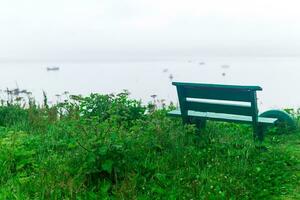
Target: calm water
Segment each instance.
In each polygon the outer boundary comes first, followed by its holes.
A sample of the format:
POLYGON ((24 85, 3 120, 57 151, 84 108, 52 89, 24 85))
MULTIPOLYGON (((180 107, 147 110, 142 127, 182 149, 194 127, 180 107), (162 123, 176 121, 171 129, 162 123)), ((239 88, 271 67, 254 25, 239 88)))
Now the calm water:
POLYGON ((252 85, 260 85, 264 90, 258 94, 259 100, 259 107, 263 110, 271 108, 294 107, 300 107, 300 86, 299 82, 300 76, 300 58, 206 58, 197 59, 185 59, 173 61, 131 62, 103 62, 93 63, 89 62, 85 63, 40 63, 36 62, 32 63, 0 63, 0 89, 4 90, 7 88, 16 88, 16 84, 21 89, 26 89, 32 92, 34 97, 41 101, 42 97, 42 90, 46 91, 50 101, 55 102, 60 99, 55 94, 61 94, 67 91, 73 94, 81 94, 86 95, 92 92, 105 93, 115 93, 126 89, 130 91, 132 97, 140 99, 146 103, 153 100, 150 95, 157 95, 157 99, 164 99, 167 101, 177 101, 176 89, 171 85, 171 77, 173 77, 173 81, 181 81, 209 83, 252 85), (46 68, 53 65, 61 67, 59 71, 47 71, 46 68))

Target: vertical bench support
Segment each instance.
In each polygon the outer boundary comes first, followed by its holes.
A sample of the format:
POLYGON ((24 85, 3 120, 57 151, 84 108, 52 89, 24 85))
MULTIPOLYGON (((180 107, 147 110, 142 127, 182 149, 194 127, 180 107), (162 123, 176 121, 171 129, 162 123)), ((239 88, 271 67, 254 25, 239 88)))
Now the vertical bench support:
POLYGON ((188 114, 188 109, 186 107, 186 98, 185 93, 182 87, 178 86, 175 88, 177 88, 177 92, 179 100, 181 114, 183 123, 185 124, 189 123, 188 114))
POLYGON ((257 140, 262 141, 263 139, 263 134, 261 125, 258 122, 258 111, 257 100, 257 96, 256 91, 252 91, 251 94, 251 100, 252 116, 252 123, 253 127, 254 139, 259 139, 257 140))

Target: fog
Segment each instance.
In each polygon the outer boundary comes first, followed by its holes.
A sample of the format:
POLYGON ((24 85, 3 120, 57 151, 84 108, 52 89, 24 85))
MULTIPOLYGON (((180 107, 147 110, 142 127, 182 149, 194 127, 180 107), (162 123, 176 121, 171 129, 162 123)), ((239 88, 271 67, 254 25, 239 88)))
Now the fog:
POLYGON ((53 0, 49 1, 31 0, 12 0, 8 1, 0 0, 0 7, 0 57, 0 61, 36 60, 57 61, 81 61, 131 59, 152 59, 169 58, 183 56, 298 56, 300 52, 300 24, 298 20, 300 16, 299 8, 300 2, 295 0, 253 0, 249 1, 235 0, 222 1, 218 0, 189 0, 185 1, 163 0, 91 0, 87 1, 79 0, 53 0))

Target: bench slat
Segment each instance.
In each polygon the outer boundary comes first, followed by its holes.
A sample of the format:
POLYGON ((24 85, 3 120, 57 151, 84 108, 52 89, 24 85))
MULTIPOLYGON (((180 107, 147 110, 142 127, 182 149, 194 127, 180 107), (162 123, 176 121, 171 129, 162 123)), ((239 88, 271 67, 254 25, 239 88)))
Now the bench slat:
POLYGON ((186 105, 189 110, 205 112, 212 112, 219 113, 234 114, 251 116, 252 114, 252 110, 251 106, 239 105, 222 104, 198 102, 192 101, 188 101, 187 100, 186 105))
MULTIPOLYGON (((235 115, 225 114, 219 113, 201 112, 192 111, 188 111, 188 116, 190 117, 205 118, 210 120, 221 121, 235 122, 246 123, 252 123, 252 118, 251 116, 235 115)), ((272 118, 258 117, 258 123, 270 124, 274 124, 277 120, 276 118, 272 118)), ((168 114, 172 116, 181 116, 181 111, 179 110, 172 110, 174 111, 170 111, 168 114)))
POLYGON ((259 86, 247 86, 233 85, 229 85, 213 84, 201 83, 197 83, 179 82, 172 82, 172 85, 179 86, 190 86, 200 88, 226 88, 238 90, 249 90, 256 91, 260 91, 263 89, 259 86))
POLYGON ((251 94, 252 93, 256 91, 246 90, 238 90, 227 88, 211 88, 201 87, 201 88, 190 86, 176 86, 179 87, 183 91, 184 97, 195 98, 207 99, 220 100, 234 101, 249 102, 253 99, 250 98, 252 97, 251 94))

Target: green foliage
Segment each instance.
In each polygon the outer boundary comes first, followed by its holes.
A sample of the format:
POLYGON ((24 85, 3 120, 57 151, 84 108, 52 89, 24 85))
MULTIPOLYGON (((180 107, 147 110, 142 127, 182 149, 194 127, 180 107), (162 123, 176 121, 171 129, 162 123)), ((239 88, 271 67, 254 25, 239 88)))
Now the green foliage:
POLYGON ((0 131, 0 199, 269 199, 275 196, 290 194, 300 180, 297 174, 300 156, 295 156, 294 149, 287 149, 291 141, 296 141, 300 138, 299 134, 287 135, 273 135, 266 138, 264 151, 256 146, 251 135, 251 128, 242 125, 223 123, 208 123, 207 128, 199 135, 195 126, 182 124, 180 119, 169 118, 166 114, 168 109, 158 109, 152 106, 144 106, 138 101, 129 99, 127 91, 117 95, 105 95, 93 94, 87 97, 73 96, 69 100, 54 106, 45 105, 41 107, 32 102, 27 108, 12 105, 0 107, 0 112, 4 113, 0 119, 1 126, 0 131))
POLYGON ((111 121, 120 124, 130 123, 135 120, 143 118, 146 108, 142 106, 140 101, 128 99, 128 93, 129 92, 125 91, 116 95, 106 95, 92 94, 88 97, 83 98, 79 100, 79 111, 82 116, 89 118, 93 117, 97 117, 100 121, 104 121, 111 118, 111 121))
POLYGON ((27 110, 23 108, 16 104, 14 105, 0 106, 0 126, 12 126, 16 124, 26 123, 28 115, 28 114, 27 110))

